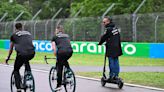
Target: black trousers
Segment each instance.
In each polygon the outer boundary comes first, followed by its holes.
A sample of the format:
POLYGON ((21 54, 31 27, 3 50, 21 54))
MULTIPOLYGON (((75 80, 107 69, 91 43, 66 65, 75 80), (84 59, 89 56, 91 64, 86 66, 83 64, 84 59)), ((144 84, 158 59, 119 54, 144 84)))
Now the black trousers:
POLYGON ((56 65, 57 69, 57 78, 58 76, 57 81, 57 86, 60 86, 62 82, 62 76, 63 66, 68 67, 66 68, 70 68, 68 61, 68 60, 72 55, 73 52, 68 52, 64 53, 57 53, 57 61, 56 65))
POLYGON ((22 65, 24 64, 25 66, 25 70, 27 71, 31 71, 31 66, 30 68, 29 60, 31 60, 34 56, 36 54, 32 54, 28 55, 17 55, 16 58, 14 65, 14 75, 17 89, 18 89, 22 88, 20 87, 21 81, 21 77, 19 71, 22 65))

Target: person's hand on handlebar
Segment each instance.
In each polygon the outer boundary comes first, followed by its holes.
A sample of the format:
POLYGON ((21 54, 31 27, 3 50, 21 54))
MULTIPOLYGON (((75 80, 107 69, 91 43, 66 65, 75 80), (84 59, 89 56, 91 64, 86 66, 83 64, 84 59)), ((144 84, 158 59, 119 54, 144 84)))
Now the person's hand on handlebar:
POLYGON ((10 56, 8 56, 5 60, 4 64, 9 65, 8 62, 10 58, 10 56))

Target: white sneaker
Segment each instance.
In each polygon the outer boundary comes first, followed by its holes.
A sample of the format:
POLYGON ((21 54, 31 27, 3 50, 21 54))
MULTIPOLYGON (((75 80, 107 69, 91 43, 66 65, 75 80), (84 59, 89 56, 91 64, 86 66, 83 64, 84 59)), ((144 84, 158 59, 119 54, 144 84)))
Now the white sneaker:
POLYGON ((21 89, 17 89, 17 92, 21 92, 21 89))
POLYGON ((59 91, 63 88, 60 86, 55 88, 56 91, 59 91))

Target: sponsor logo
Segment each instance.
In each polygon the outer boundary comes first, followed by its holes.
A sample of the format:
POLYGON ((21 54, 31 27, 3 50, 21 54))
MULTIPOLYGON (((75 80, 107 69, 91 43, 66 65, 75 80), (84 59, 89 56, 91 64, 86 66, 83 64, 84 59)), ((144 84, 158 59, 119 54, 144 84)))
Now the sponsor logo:
POLYGON ((104 53, 105 51, 105 46, 99 46, 95 43, 81 43, 79 44, 77 43, 73 43, 71 44, 74 52, 78 52, 83 53, 85 52, 88 53, 86 52, 91 53, 104 53))
MULTIPOLYGON (((71 45, 73 49, 74 52, 79 53, 88 53, 101 54, 105 53, 105 49, 106 50, 104 45, 100 46, 97 45, 97 43, 84 43, 86 42, 82 43, 78 43, 74 42, 72 43, 71 44, 71 45)), ((35 47, 36 51, 41 51, 48 52, 52 51, 52 47, 50 42, 48 41, 34 41, 33 43, 35 47)), ((122 49, 125 53, 125 54, 129 55, 133 55, 135 54, 137 50, 135 45, 131 44, 122 44, 122 49)))
POLYGON ((41 51, 48 52, 52 51, 52 47, 50 42, 48 41, 33 41, 33 45, 35 46, 35 50, 37 51, 41 51))
POLYGON ((136 49, 135 45, 131 44, 125 44, 125 46, 122 46, 122 50, 126 53, 124 54, 132 55, 136 53, 136 49))

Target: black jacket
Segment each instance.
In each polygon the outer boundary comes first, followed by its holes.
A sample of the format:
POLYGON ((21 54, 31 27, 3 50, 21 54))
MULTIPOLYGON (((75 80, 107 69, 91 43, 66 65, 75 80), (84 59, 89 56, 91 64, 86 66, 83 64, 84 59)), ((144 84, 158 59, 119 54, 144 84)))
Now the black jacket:
POLYGON ((121 43, 120 38, 119 30, 117 29, 113 23, 111 23, 105 26, 106 30, 106 32, 102 36, 100 40, 99 45, 100 45, 106 41, 106 56, 111 57, 117 57, 122 55, 121 43))
POLYGON ((61 33, 56 34, 58 35, 53 36, 52 40, 50 41, 55 42, 57 49, 57 53, 63 53, 72 52, 73 54, 73 52, 70 41, 68 34, 66 34, 59 32, 61 33))

